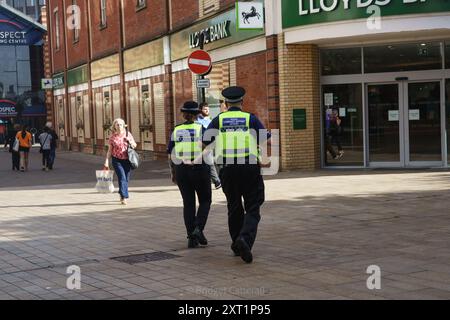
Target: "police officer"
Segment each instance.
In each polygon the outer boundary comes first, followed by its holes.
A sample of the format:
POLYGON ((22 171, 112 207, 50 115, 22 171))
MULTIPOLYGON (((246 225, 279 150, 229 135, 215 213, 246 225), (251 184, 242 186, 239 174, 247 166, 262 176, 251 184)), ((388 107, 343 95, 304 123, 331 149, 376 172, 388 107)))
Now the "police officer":
MULTIPOLYGON (((264 182, 262 177, 260 164, 258 160, 259 130, 265 130, 264 126, 255 115, 242 111, 242 103, 246 92, 243 88, 233 86, 222 91, 228 110, 215 118, 208 127, 207 134, 204 139, 204 144, 209 146, 214 140, 218 164, 222 164, 219 176, 222 182, 222 187, 227 199, 229 232, 232 240, 231 248, 235 255, 240 257, 247 263, 251 263, 253 259, 251 250, 255 242, 260 215, 260 207, 264 201, 264 182)), ((269 139, 270 135, 266 134, 263 139, 269 139)))
POLYGON ((168 149, 169 159, 172 172, 172 181, 177 184, 182 195, 184 207, 183 211, 184 215, 184 220, 188 237, 188 248, 194 248, 199 245, 207 245, 207 240, 203 233, 208 217, 211 204, 210 168, 206 163, 202 162, 195 164, 193 161, 202 154, 202 140, 204 129, 202 125, 195 122, 197 116, 201 111, 197 103, 193 101, 189 101, 184 103, 181 109, 185 122, 175 127, 170 139, 168 149), (197 213, 196 212, 196 194, 199 200, 199 205, 197 213))

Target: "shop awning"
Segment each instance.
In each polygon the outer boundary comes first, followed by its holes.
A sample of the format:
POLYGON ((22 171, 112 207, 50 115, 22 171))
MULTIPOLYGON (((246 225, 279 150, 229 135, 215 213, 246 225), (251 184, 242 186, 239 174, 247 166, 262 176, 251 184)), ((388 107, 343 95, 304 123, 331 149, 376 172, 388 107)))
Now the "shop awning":
POLYGON ((0 6, 0 45, 24 45, 28 46, 33 45, 41 45, 43 42, 43 36, 47 31, 45 26, 35 21, 23 13, 8 5, 2 3, 0 6))

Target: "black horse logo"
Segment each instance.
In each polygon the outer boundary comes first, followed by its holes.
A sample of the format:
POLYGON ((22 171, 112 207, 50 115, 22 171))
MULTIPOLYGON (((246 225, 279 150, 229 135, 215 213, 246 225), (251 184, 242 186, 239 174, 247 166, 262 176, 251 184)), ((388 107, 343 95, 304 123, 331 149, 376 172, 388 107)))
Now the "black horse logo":
POLYGON ((252 6, 251 9, 252 10, 248 13, 246 12, 242 12, 243 20, 244 18, 244 23, 250 23, 248 18, 257 17, 259 21, 260 17, 262 16, 259 14, 254 6, 252 6))

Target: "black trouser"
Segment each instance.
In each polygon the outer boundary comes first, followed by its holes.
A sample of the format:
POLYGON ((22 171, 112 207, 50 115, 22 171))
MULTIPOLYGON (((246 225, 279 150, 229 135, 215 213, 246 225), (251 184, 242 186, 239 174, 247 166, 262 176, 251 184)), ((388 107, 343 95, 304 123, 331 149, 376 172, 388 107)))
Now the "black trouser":
POLYGON ((50 156, 51 150, 43 150, 42 153, 42 165, 47 168, 50 168, 50 156))
POLYGON ((190 166, 182 164, 176 166, 176 180, 183 199, 184 209, 183 211, 185 224, 188 236, 193 232, 197 226, 201 231, 205 228, 211 204, 211 200, 212 194, 211 190, 210 169, 206 164, 190 166), (196 193, 199 201, 198 211, 196 213, 196 193))
POLYGON ((13 169, 20 170, 20 153, 18 152, 12 151, 12 165, 13 169))
POLYGON ((327 151, 329 151, 332 157, 334 158, 336 157, 336 153, 332 145, 334 143, 336 143, 339 152, 343 150, 340 139, 340 136, 336 135, 327 135, 326 139, 327 139, 326 143, 326 147, 327 151))
POLYGON ((256 239, 257 230, 260 219, 260 207, 264 202, 264 182, 261 174, 259 165, 230 165, 222 168, 220 174, 223 190, 227 198, 229 231, 233 242, 240 236, 246 241, 251 249, 256 239), (244 206, 242 203, 242 197, 244 201, 244 206))

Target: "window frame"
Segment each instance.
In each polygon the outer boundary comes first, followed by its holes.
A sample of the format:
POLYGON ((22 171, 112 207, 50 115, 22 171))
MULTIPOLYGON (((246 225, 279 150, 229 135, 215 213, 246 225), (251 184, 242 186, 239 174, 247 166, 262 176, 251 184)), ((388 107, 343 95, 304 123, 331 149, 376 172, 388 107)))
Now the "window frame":
MULTIPOLYGON (((78 43, 80 39, 79 40, 80 36, 80 29, 74 28, 73 33, 73 42, 74 44, 78 43)), ((72 4, 73 6, 77 6, 77 0, 72 0, 72 4)), ((74 14, 74 11, 72 11, 72 14, 74 14)), ((80 18, 81 20, 81 17, 80 18)), ((81 26, 80 27, 81 29, 81 26)))
POLYGON ((107 27, 107 5, 106 0, 100 0, 100 29, 103 29, 107 27))
POLYGON ((147 8, 147 0, 137 0, 136 3, 136 12, 140 11, 147 8))
POLYGON ((58 7, 56 7, 53 12, 53 14, 55 21, 55 25, 54 23, 55 29, 55 51, 59 51, 61 48, 60 29, 60 22, 59 11, 58 7))

